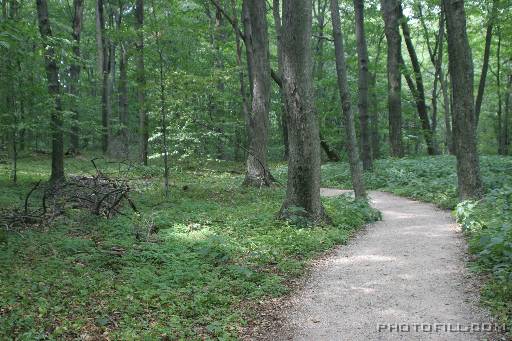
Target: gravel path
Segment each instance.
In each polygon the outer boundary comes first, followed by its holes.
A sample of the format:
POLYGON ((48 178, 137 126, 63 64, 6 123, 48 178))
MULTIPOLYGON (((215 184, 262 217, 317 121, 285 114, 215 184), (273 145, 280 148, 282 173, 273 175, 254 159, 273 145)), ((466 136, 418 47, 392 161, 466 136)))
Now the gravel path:
MULTIPOLYGON (((478 290, 474 280, 465 267, 465 242, 449 212, 437 209, 433 205, 417 202, 381 192, 371 192, 372 205, 382 212, 384 220, 371 225, 344 246, 315 266, 303 289, 291 298, 284 313, 283 328, 264 338, 276 340, 445 340, 493 340, 497 338, 483 332, 461 332, 472 323, 487 323, 491 320, 478 304, 478 290)), ((337 196, 346 191, 331 189, 322 189, 322 196, 337 196)))

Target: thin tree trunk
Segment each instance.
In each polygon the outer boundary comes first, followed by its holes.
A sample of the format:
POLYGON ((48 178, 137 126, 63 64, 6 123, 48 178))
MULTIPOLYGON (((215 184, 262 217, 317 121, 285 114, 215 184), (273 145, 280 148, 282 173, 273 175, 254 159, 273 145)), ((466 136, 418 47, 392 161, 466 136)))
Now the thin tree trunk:
POLYGON ((119 68, 119 80, 118 84, 119 100, 119 121, 121 126, 120 131, 123 157, 127 158, 129 153, 128 138, 128 120, 129 116, 128 107, 128 90, 127 85, 128 79, 127 75, 128 61, 128 57, 125 45, 124 43, 120 43, 119 68))
POLYGON ((101 118, 102 128, 101 133, 102 139, 102 150, 104 154, 108 151, 109 139, 109 108, 108 104, 109 98, 109 60, 108 45, 105 36, 105 19, 104 12, 105 8, 103 0, 96 0, 96 38, 98 58, 97 59, 98 75, 101 75, 101 118))
POLYGON ((371 107, 372 107, 370 116, 371 120, 371 131, 372 159, 375 160, 380 158, 380 145, 379 122, 379 116, 377 93, 377 71, 380 59, 382 42, 384 37, 384 33, 379 40, 377 46, 377 50, 375 58, 373 62, 374 66, 374 70, 372 74, 370 74, 371 94, 370 92, 371 100, 371 107))
POLYGON ((140 162, 144 165, 148 165, 148 150, 149 128, 148 115, 146 111, 145 100, 145 91, 146 83, 145 76, 144 53, 144 0, 136 0, 135 5, 135 13, 137 36, 136 48, 137 56, 136 70, 137 92, 138 111, 139 119, 139 152, 140 162))
POLYGON ((452 130, 451 119, 451 108, 450 103, 451 105, 450 96, 448 90, 448 85, 447 83, 448 75, 446 72, 446 76, 442 74, 440 76, 440 81, 441 89, 443 96, 443 101, 445 121, 446 146, 449 153, 454 155, 454 150, 452 130))
POLYGON ((476 128, 478 126, 485 87, 486 79, 489 63, 491 43, 492 43, 492 32, 494 24, 494 21, 497 15, 498 5, 499 5, 498 0, 493 0, 493 3, 491 11, 489 15, 486 32, 484 53, 481 73, 480 77, 478 90, 476 99, 475 106, 476 128))
MULTIPOLYGON (((314 64, 314 74, 315 78, 319 81, 323 78, 324 70, 324 42, 326 38, 324 34, 326 23, 325 16, 326 18, 326 12, 328 8, 328 0, 313 0, 312 8, 314 17, 312 18, 316 21, 318 29, 317 43, 315 48, 316 52, 316 58, 314 64), (316 2, 318 4, 316 7, 316 2)), ((320 91, 320 96, 322 95, 322 91, 320 91)))
POLYGON ((496 134, 498 146, 498 155, 506 155, 505 150, 505 145, 503 121, 502 91, 501 86, 501 31, 498 25, 498 39, 496 53, 496 74, 495 72, 496 80, 496 84, 498 101, 497 106, 496 134))
POLYGON ((402 31, 415 76, 415 84, 408 81, 408 84, 414 97, 416 103, 418 115, 422 126, 422 130, 425 141, 427 145, 427 151, 429 155, 435 155, 436 153, 434 143, 434 139, 426 104, 425 93, 421 68, 411 37, 409 27, 407 22, 407 18, 403 15, 402 6, 400 6, 400 19, 402 31))
POLYGON ((364 170, 370 170, 373 168, 372 161, 371 138, 369 119, 369 87, 368 82, 369 78, 368 61, 368 53, 364 27, 364 0, 354 0, 353 2, 355 13, 355 31, 357 44, 358 62, 359 70, 358 87, 359 93, 358 104, 360 124, 361 146, 361 157, 364 170))
POLYGON ((272 182, 267 163, 267 139, 269 124, 270 96, 271 84, 270 71, 269 48, 266 14, 266 4, 265 0, 251 0, 246 5, 250 16, 251 36, 251 44, 247 48, 251 49, 251 55, 253 56, 251 68, 253 72, 252 99, 252 105, 249 123, 249 154, 247 158, 247 164, 246 173, 244 184, 251 186, 269 186, 272 182))
POLYGON ((324 151, 327 156, 329 161, 336 162, 342 161, 341 160, 341 158, 338 152, 330 146, 321 133, 320 134, 320 139, 321 147, 324 151))
POLYGON ((458 185, 459 196, 461 200, 480 198, 484 192, 480 173, 479 158, 477 151, 476 132, 476 119, 473 92, 473 64, 470 47, 466 30, 466 21, 464 7, 464 1, 458 0, 443 0, 446 13, 448 45, 449 64, 453 95, 453 127, 456 146, 458 185))
MULTIPOLYGON (((242 61, 242 50, 241 41, 240 30, 238 26, 238 22, 236 13, 236 0, 232 0, 232 5, 234 25, 233 29, 235 34, 236 50, 236 59, 238 68, 239 78, 239 89, 242 101, 242 117, 244 121, 244 124, 246 135, 249 135, 249 119, 250 121, 249 103, 250 99, 246 87, 245 80, 244 69, 242 61)), ((237 148, 240 148, 239 144, 237 144, 237 148)), ((239 142, 241 143, 241 138, 239 142)))
MULTIPOLYGON (((158 30, 153 32, 155 40, 158 57, 159 79, 159 94, 161 137, 162 150, 164 170, 164 194, 166 198, 169 196, 170 182, 169 151, 167 133, 167 109, 165 101, 166 97, 166 90, 164 74, 165 62, 163 49, 161 39, 161 34, 158 30)), ((155 2, 153 0, 152 3, 153 24, 156 28, 157 22, 155 2)))
POLYGON ((60 94, 59 69, 54 47, 49 42, 52 38, 52 32, 49 19, 47 1, 45 0, 36 0, 38 17, 39 30, 43 40, 45 67, 48 84, 48 91, 54 102, 54 109, 51 114, 52 157, 52 161, 50 182, 55 183, 63 180, 64 176, 64 154, 63 133, 62 129, 63 125, 62 110, 60 94))
POLYGON ((333 30, 333 37, 335 48, 335 53, 337 77, 341 103, 343 114, 343 118, 346 136, 346 145, 348 152, 349 161, 353 188, 357 199, 366 198, 366 193, 363 178, 363 172, 359 155, 355 130, 354 116, 352 112, 347 75, 347 70, 341 25, 339 10, 338 0, 331 0, 331 15, 333 30))
MULTIPOLYGON (((277 44, 278 68, 278 74, 279 78, 282 78, 283 60, 281 48, 282 44, 282 38, 281 17, 280 13, 281 7, 280 0, 273 0, 273 15, 275 27, 277 44)), ((288 137, 287 118, 285 102, 283 90, 282 86, 280 86, 279 89, 281 100, 281 124, 283 139, 284 152, 283 159, 286 160, 288 159, 289 150, 288 143, 288 137)))
POLYGON ((78 87, 81 68, 81 62, 80 43, 82 23, 83 13, 84 8, 83 4, 83 0, 74 0, 73 3, 74 12, 72 26, 73 30, 72 35, 74 41, 73 50, 73 62, 70 68, 70 92, 72 104, 72 116, 70 138, 71 149, 74 154, 78 153, 80 149, 79 140, 79 122, 78 99, 78 87))
POLYGON ((318 123, 316 118, 314 106, 314 92, 312 80, 312 56, 311 49, 312 15, 311 0, 283 0, 282 48, 283 58, 283 85, 288 116, 289 140, 288 177, 286 196, 280 212, 280 217, 287 219, 292 215, 301 214, 315 222, 329 221, 320 200, 320 147, 318 123), (301 211, 297 212, 299 207, 301 211))
POLYGON ((512 74, 510 74, 508 78, 507 90, 505 101, 505 111, 503 127, 504 133, 503 131, 504 139, 504 148, 503 152, 505 156, 509 154, 510 144, 509 127, 510 129, 510 117, 512 109, 512 74))
POLYGON ((391 155, 395 157, 400 157, 403 155, 402 138, 402 124, 401 101, 401 74, 400 70, 401 40, 399 29, 400 7, 400 2, 396 0, 381 0, 381 8, 385 26, 385 32, 387 43, 387 63, 388 85, 388 101, 389 123, 389 136, 391 147, 391 155))

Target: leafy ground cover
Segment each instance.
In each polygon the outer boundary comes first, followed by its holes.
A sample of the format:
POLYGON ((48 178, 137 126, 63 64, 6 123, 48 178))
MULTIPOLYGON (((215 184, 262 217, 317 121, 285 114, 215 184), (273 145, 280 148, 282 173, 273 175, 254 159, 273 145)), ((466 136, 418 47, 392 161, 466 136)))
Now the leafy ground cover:
MULTIPOLYGON (((169 199, 164 198, 160 177, 161 169, 156 166, 130 169, 127 174, 132 177, 133 199, 141 213, 116 216, 108 220, 80 210, 71 210, 48 226, 8 232, 0 228, 0 339, 36 340, 41 339, 188 339, 236 339, 248 313, 243 303, 286 293, 288 280, 303 273, 308 260, 337 244, 344 243, 354 230, 380 216, 365 203, 342 197, 323 200, 334 225, 313 228, 297 226, 275 219, 284 195, 284 188, 264 189, 241 188, 241 165, 232 163, 209 162, 193 169, 174 169, 172 173, 172 188, 169 199)), ((7 208, 19 205, 34 182, 48 177, 49 161, 46 157, 20 159, 17 186, 8 181, 8 165, 0 165, 0 208, 7 208)), ((66 166, 71 174, 92 174, 94 170, 87 158, 80 160, 66 160, 66 166)), ((115 173, 119 165, 102 162, 99 167, 115 173)))
MULTIPOLYGON (((472 268, 482 273, 488 274, 489 278, 483 292, 483 299, 499 319, 512 327, 512 157, 481 156, 481 169, 486 191, 484 198, 475 202, 468 201, 458 204, 456 188, 455 158, 448 156, 377 160, 373 173, 365 173, 366 182, 369 188, 387 191, 403 196, 434 203, 443 208, 453 209, 457 219, 461 224, 468 237, 471 252, 475 255, 475 260, 472 264, 472 268)), ((323 186, 350 188, 348 165, 344 163, 324 165, 322 169, 323 186)))

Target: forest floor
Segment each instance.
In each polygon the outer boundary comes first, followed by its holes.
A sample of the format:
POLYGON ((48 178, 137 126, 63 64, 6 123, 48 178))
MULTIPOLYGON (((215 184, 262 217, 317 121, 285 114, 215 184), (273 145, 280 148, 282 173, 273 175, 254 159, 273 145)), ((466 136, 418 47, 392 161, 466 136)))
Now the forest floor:
MULTIPOLYGON (((283 200, 285 185, 272 188, 248 188, 241 186, 243 179, 243 164, 216 160, 180 165, 172 169, 170 196, 163 196, 160 161, 156 159, 148 168, 98 159, 96 163, 99 169, 110 176, 128 178, 131 189, 130 196, 140 213, 134 215, 128 206, 119 214, 109 219, 82 209, 69 209, 50 223, 32 226, 11 225, 8 229, 0 228, 0 340, 32 340, 47 339, 70 340, 236 340, 260 303, 289 291, 291 282, 302 275, 310 261, 336 245, 345 243, 356 230, 380 216, 365 202, 358 202, 348 197, 322 198, 323 203, 334 225, 311 228, 299 219, 293 224, 275 219, 283 200)), ((10 165, 0 163, 0 214, 22 207, 27 194, 37 181, 49 179, 50 159, 45 156, 30 155, 19 160, 18 184, 9 181, 10 165)), ((90 160, 92 156, 66 159, 67 175, 95 175, 95 170, 90 160)), ((29 209, 41 206, 41 192, 36 190, 29 200, 29 209)))
MULTIPOLYGON (((170 197, 163 196, 160 160, 152 160, 148 168, 97 159, 98 168, 112 176, 127 177, 132 190, 130 196, 139 210, 136 215, 126 206, 122 213, 108 219, 80 209, 70 209, 47 225, 0 228, 0 339, 91 339, 234 340, 254 332, 261 334, 263 329, 257 327, 266 306, 280 307, 283 295, 296 293, 301 284, 310 279, 313 286, 321 279, 336 283, 340 279, 327 276, 331 268, 353 278, 354 282, 364 276, 383 275, 375 285, 399 294, 387 303, 371 300, 374 307, 388 305, 389 314, 383 323, 399 323, 390 319, 402 317, 393 304, 434 300, 414 311, 419 317, 424 309, 441 309, 440 323, 469 318, 485 318, 473 304, 477 288, 465 281, 466 265, 485 276, 482 301, 499 321, 512 325, 512 158, 485 156, 481 158, 482 174, 487 191, 483 200, 457 205, 455 163, 453 156, 377 160, 373 172, 364 173, 368 188, 428 202, 454 211, 464 232, 456 232, 448 213, 430 206, 384 194, 373 194, 376 207, 384 212, 385 220, 360 235, 358 229, 378 219, 380 214, 365 202, 355 201, 346 195, 322 198, 322 202, 334 225, 313 228, 299 218, 287 223, 275 218, 285 196, 286 166, 275 164, 271 171, 281 184, 271 189, 241 187, 244 167, 241 163, 211 160, 176 163, 171 173, 170 197), (411 291, 397 290, 408 281, 433 290, 438 296, 419 290, 416 298, 407 296, 411 291), (463 281, 462 287, 447 291, 430 286, 436 275, 442 281, 463 281), (394 218, 403 224, 413 212, 418 213, 409 231, 386 225, 394 218), (433 224, 424 212, 434 213, 442 224, 427 233, 421 226, 433 224), (345 262, 354 260, 369 266, 347 267, 345 263, 328 261, 340 253, 345 262), (465 264, 462 236, 466 237, 472 255, 469 263, 465 264), (374 251, 365 248, 364 240, 375 233, 374 251), (456 307, 466 308, 449 319, 448 314, 456 307), (380 198, 389 199, 398 209, 392 210, 380 198), (416 274, 417 278, 400 278, 399 274, 416 274), (364 259, 365 254, 392 258, 374 258, 364 259), (420 251, 428 253, 423 260, 415 254, 420 251), (313 269, 313 277, 303 275, 308 268, 313 269), (348 248, 334 248, 349 241, 348 248), (327 271, 324 278, 315 268, 327 271)), ((0 160, 0 213, 22 208, 27 194, 36 182, 49 178, 50 160, 48 156, 33 154, 20 159, 17 185, 9 179, 10 165, 0 160)), ((350 188, 349 167, 345 162, 322 165, 322 187, 350 188)), ((375 322, 386 311, 369 311, 364 299, 374 298, 362 284, 348 300, 357 313, 346 314, 331 326, 370 313, 375 322)), ((67 175, 94 175, 96 171, 90 161, 92 155, 65 160, 67 175)), ((33 209, 41 204, 41 194, 35 191, 28 205, 33 209)), ((317 318, 312 324, 328 324, 330 320, 317 318)), ((432 316, 425 313, 420 322, 424 321, 432 316)))
MULTIPOLYGON (((370 225, 344 246, 314 266, 303 288, 289 298, 282 305, 280 327, 262 338, 272 340, 380 340, 472 340, 497 339, 494 335, 480 332, 449 332, 461 326, 463 331, 472 324, 492 323, 491 317, 478 305, 479 297, 478 279, 466 269, 466 243, 459 228, 449 213, 434 206, 380 192, 370 192, 372 205, 383 213, 383 220, 370 225), (397 324, 401 326, 401 332, 397 332, 397 324)), ((330 197, 337 196, 347 191, 332 189, 322 189, 322 195, 330 197)))

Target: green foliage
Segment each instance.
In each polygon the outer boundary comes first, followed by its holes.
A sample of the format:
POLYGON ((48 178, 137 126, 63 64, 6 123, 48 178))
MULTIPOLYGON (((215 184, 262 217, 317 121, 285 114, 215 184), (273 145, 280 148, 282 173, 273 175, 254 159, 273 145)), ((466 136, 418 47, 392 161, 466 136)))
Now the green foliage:
POLYGON ((483 200, 476 202, 465 202, 458 205, 456 212, 457 219, 461 224, 470 237, 470 251, 477 255, 475 268, 492 274, 492 279, 484 292, 485 299, 495 313, 504 321, 512 326, 512 188, 508 186, 490 191, 483 200))
MULTIPOLYGON (((142 214, 133 216, 119 215, 109 220, 93 218, 87 213, 76 210, 68 213, 46 228, 14 232, 0 231, 0 303, 0 339, 17 338, 22 340, 45 339, 75 339, 83 337, 121 339, 234 339, 249 313, 246 302, 286 293, 288 279, 303 274, 308 260, 337 244, 344 243, 357 228, 378 218, 378 213, 365 202, 355 201, 347 196, 325 199, 323 204, 335 224, 313 228, 303 228, 275 218, 284 197, 284 188, 256 189, 241 187, 243 177, 231 175, 242 165, 226 162, 207 162, 190 169, 173 169, 173 180, 169 199, 164 199, 156 167, 122 169, 131 178, 142 178, 133 182, 133 198, 142 214)), ((1 207, 19 205, 34 181, 47 178, 48 160, 44 158, 20 159, 18 185, 12 185, 8 179, 8 167, 2 164, 0 169, 1 207)), ((68 160, 66 165, 72 174, 89 173, 95 171, 88 161, 68 160)), ((118 165, 97 160, 99 167, 106 172, 117 173, 118 165)))

